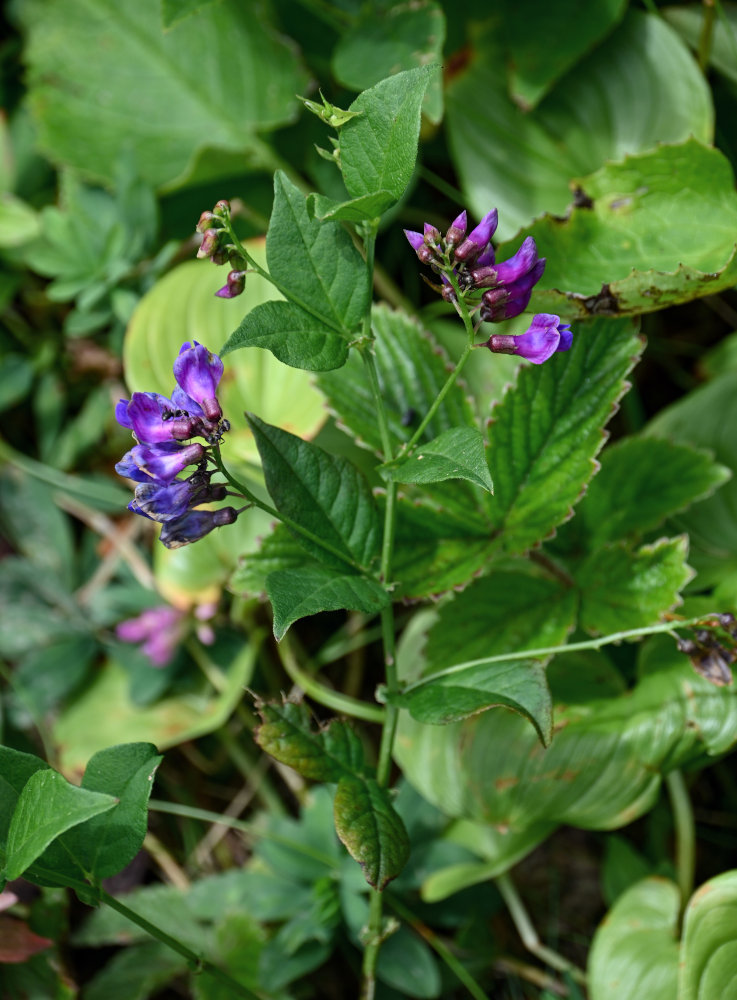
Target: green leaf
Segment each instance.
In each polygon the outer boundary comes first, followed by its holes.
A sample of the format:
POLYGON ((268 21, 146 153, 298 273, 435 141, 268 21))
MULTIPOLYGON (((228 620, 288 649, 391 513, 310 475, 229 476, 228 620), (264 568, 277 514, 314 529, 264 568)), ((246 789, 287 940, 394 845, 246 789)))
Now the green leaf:
POLYGON ((606 448, 601 457, 601 468, 590 484, 577 512, 576 521, 585 526, 591 548, 597 548, 603 544, 643 533, 657 527, 667 517, 708 496, 732 476, 729 469, 714 462, 708 453, 664 440, 645 437, 629 437, 606 448))
MULTIPOLYGON (((404 314, 379 304, 372 311, 372 327, 375 337, 374 349, 380 387, 392 440, 407 442, 447 379, 449 362, 445 353, 419 325, 404 314)), ((340 373, 320 375, 318 382, 336 415, 359 439, 380 453, 382 447, 375 411, 375 403, 359 353, 354 352, 340 373)), ((463 426, 473 426, 473 414, 462 388, 456 384, 448 393, 434 415, 421 439, 422 443, 432 440, 445 431, 463 426)))
POLYGON ((532 723, 543 744, 547 746, 552 738, 552 705, 543 667, 535 660, 522 660, 487 662, 480 660, 455 665, 440 676, 423 678, 404 693, 389 697, 389 701, 409 710, 411 715, 420 722, 437 725, 457 722, 495 707, 505 707, 522 715, 532 723))
POLYGON ((737 910, 737 873, 733 870, 721 874, 702 885, 691 898, 685 913, 678 990, 678 1000, 704 1000, 708 997, 728 997, 734 995, 735 981, 735 963, 737 959, 737 942, 733 931, 737 910))
POLYGON ((111 811, 94 817, 69 832, 64 838, 64 846, 85 870, 98 879, 108 878, 120 871, 131 862, 141 848, 147 829, 147 805, 152 789, 155 772, 162 758, 151 743, 134 743, 111 747, 96 753, 89 761, 82 780, 82 788, 114 796, 118 801, 117 807, 111 811))
POLYGON ((277 359, 292 367, 312 371, 325 371, 338 368, 345 364, 348 354, 348 344, 344 337, 324 325, 311 314, 290 302, 265 302, 247 313, 237 329, 232 333, 219 353, 223 356, 244 347, 258 347, 270 350, 277 359))
POLYGON ((688 540, 685 535, 672 539, 662 539, 650 545, 646 545, 633 552, 624 544, 609 545, 592 552, 574 574, 581 593, 580 624, 589 632, 603 634, 654 624, 665 613, 681 603, 680 591, 693 576, 693 572, 685 562, 688 550, 688 540))
POLYGON ((491 414, 489 462, 496 494, 486 502, 499 536, 498 544, 509 553, 523 552, 549 535, 558 524, 567 519, 596 467, 595 458, 604 441, 603 429, 628 384, 624 381, 642 347, 628 321, 599 320, 575 331, 571 351, 556 354, 543 365, 523 367, 516 383, 491 414))
POLYGON ((66 831, 100 813, 113 809, 118 804, 114 796, 86 790, 70 784, 63 776, 52 770, 43 770, 31 775, 21 793, 10 824, 7 841, 7 858, 5 876, 9 881, 18 877, 36 861, 53 841, 66 831))
MULTIPOLYGON (((173 979, 187 973, 187 960, 159 942, 149 940, 142 944, 126 947, 116 952, 104 966, 85 985, 86 1000, 145 1000, 159 992, 173 979)), ((123 933, 127 943, 130 925, 130 920, 123 933)), ((201 947, 201 937, 196 946, 201 947)))
POLYGON ((424 484, 454 479, 465 479, 491 493, 493 488, 485 453, 483 436, 477 429, 469 427, 458 427, 447 431, 418 449, 410 457, 380 468, 383 477, 393 482, 424 484))
POLYGON ((338 782, 341 778, 363 770, 365 766, 363 746, 359 738, 349 724, 341 720, 334 720, 327 726, 317 731, 313 729, 310 713, 305 705, 286 701, 282 703, 257 702, 256 707, 262 719, 254 734, 257 743, 269 755, 293 768, 306 778, 319 781, 338 782))
POLYGON ((549 7, 542 6, 534 0, 522 0, 505 9, 501 25, 509 55, 509 86, 512 97, 524 110, 535 107, 557 79, 606 36, 623 15, 627 5, 623 0, 607 0, 594 6, 586 4, 582 5, 576 0, 565 0, 549 7), (550 38, 555 38, 556 44, 550 45, 550 38))
POLYGON ((391 206, 395 200, 390 191, 382 190, 375 193, 341 202, 316 193, 311 193, 307 199, 308 212, 319 220, 326 220, 343 221, 356 223, 379 218, 387 208, 391 206))
POLYGON ((681 994, 677 989, 679 951, 676 937, 680 903, 678 887, 673 883, 663 878, 647 878, 633 886, 619 898, 596 932, 589 957, 588 970, 591 1000, 607 1000, 614 996, 622 1000, 639 1000, 644 997, 654 1000, 672 1000, 681 994))
POLYGON ((49 765, 36 756, 28 754, 0 745, 0 859, 4 858, 9 827, 19 798, 26 784, 32 775, 39 771, 50 770, 49 765))
MULTIPOLYGON (((737 258, 734 235, 737 224, 737 195, 729 161, 718 151, 691 139, 679 145, 665 146, 605 166, 595 174, 575 180, 580 200, 565 220, 544 217, 519 235, 534 236, 540 252, 548 260, 545 272, 533 295, 530 308, 572 318, 596 315, 624 315, 648 312, 732 287, 737 279, 737 258)), ((516 241, 500 249, 500 257, 516 248, 516 241)))
POLYGON ((297 569, 284 569, 271 573, 266 579, 266 590, 274 612, 274 635, 280 641, 292 623, 300 619, 323 611, 348 609, 375 615, 391 601, 390 595, 376 580, 354 575, 339 575, 329 568, 321 566, 310 567, 304 566, 297 569))
POLYGON ((163 28, 166 30, 171 28, 176 24, 207 6, 215 0, 162 0, 162 6, 161 15, 163 28))
MULTIPOLYGON (((354 90, 364 90, 397 72, 430 63, 440 62, 446 30, 444 14, 440 5, 432 0, 420 0, 420 2, 391 4, 378 15, 374 9, 366 9, 363 14, 342 36, 333 51, 332 64, 333 74, 340 83, 354 90)), ((443 111, 441 81, 437 75, 429 82, 423 108, 429 120, 436 124, 441 120, 443 111)))
POLYGON ((295 535, 303 546, 321 559, 345 569, 346 564, 368 567, 379 552, 381 527, 378 512, 370 487, 359 471, 347 460, 329 454, 317 446, 265 422, 253 415, 247 415, 259 449, 268 490, 279 512, 331 545, 333 553, 299 533, 295 535))
POLYGON ((266 250, 269 271, 285 296, 336 332, 347 336, 353 333, 362 321, 369 299, 369 283, 366 265, 347 231, 337 222, 322 222, 309 216, 304 194, 279 170, 274 177, 274 202, 266 242, 266 250))
POLYGON ((652 874, 653 866, 626 837, 612 834, 606 838, 605 851, 601 872, 602 894, 609 907, 626 891, 636 883, 652 874))
MULTIPOLYGON (((51 6, 39 0, 24 0, 18 10, 28 34, 27 58, 31 104, 38 121, 40 145, 53 161, 65 163, 96 179, 110 182, 125 151, 134 148, 141 176, 156 186, 183 184, 198 154, 207 147, 252 158, 259 156, 258 132, 270 131, 294 119, 298 106, 295 95, 304 89, 307 77, 290 44, 275 33, 262 13, 249 4, 210 4, 183 20, 171 31, 162 34, 159 5, 137 0, 123 7, 109 0, 80 4, 73 0, 61 0, 51 6), (230 58, 222 58, 222 39, 228 39, 230 58)), ((227 159, 223 171, 232 169, 227 159)), ((217 171, 217 161, 207 165, 217 171)))
POLYGON ((396 202, 404 194, 414 170, 417 153, 423 97, 432 75, 437 72, 437 67, 424 66, 395 74, 360 94, 348 109, 363 112, 360 116, 350 119, 340 130, 340 146, 341 168, 347 191, 354 198, 389 190, 396 202))
POLYGON ((374 779, 345 774, 339 781, 334 803, 334 812, 337 833, 351 855, 361 866, 368 883, 380 891, 401 872, 409 856, 410 847, 408 835, 401 819, 392 806, 388 791, 379 787, 374 779))
MULTIPOLYGON (((175 384, 172 367, 183 342, 197 340, 212 350, 223 344, 250 309, 279 297, 271 284, 257 274, 250 274, 243 295, 231 300, 215 299, 215 292, 224 282, 224 271, 207 262, 190 261, 176 267, 162 278, 143 296, 127 328, 123 353, 126 381, 131 391, 155 391, 169 397, 175 384)), ((228 358, 218 393, 224 413, 231 418, 232 428, 226 437, 227 447, 244 460, 257 460, 258 453, 252 435, 240 417, 244 410, 255 410, 264 420, 285 422, 296 433, 313 436, 325 421, 324 400, 312 383, 312 376, 298 369, 286 367, 267 351, 241 351, 228 358)), ((263 239, 246 242, 247 249, 259 264, 266 265, 263 239)), ((210 535, 188 551, 212 544, 210 535)))
POLYGON ((574 625, 577 607, 577 595, 572 587, 563 585, 559 580, 546 578, 531 572, 526 564, 518 561, 514 569, 492 569, 489 575, 471 582, 465 590, 440 607, 435 622, 429 630, 425 652, 428 672, 433 672, 464 662, 526 649, 561 645, 574 625))
POLYGON ((728 372, 690 393, 677 403, 663 410, 647 427, 646 433, 657 438, 665 437, 676 442, 711 449, 716 459, 732 471, 734 477, 713 496, 697 504, 684 514, 677 515, 673 520, 673 528, 689 533, 690 542, 689 559, 697 572, 699 587, 706 588, 737 571, 737 521, 734 516, 737 502, 737 440, 732 430, 737 419, 737 372, 728 372))
POLYGON ((39 234, 41 228, 39 216, 33 208, 24 201, 9 192, 1 192, 0 197, 0 249, 11 249, 21 247, 35 239, 39 234))
MULTIPOLYGON (((717 15, 711 28, 710 45, 708 52, 709 64, 725 77, 733 82, 737 81, 737 9, 734 4, 724 3, 717 8, 717 15)), ((659 12, 678 32, 694 51, 698 51, 706 12, 700 4, 690 4, 685 6, 660 8, 659 12)))
POLYGON ((430 1000, 440 996, 442 981, 437 962, 428 944, 406 926, 400 926, 396 932, 391 934, 382 944, 378 960, 376 973, 377 979, 399 991, 400 996, 430 1000))
POLYGON ((692 135, 705 143, 712 140, 713 113, 709 88, 684 44, 662 19, 631 10, 620 27, 599 48, 575 66, 533 112, 525 113, 513 104, 506 92, 503 39, 496 23, 490 21, 482 35, 475 40, 468 60, 450 80, 446 92, 448 134, 453 157, 468 204, 478 218, 497 205, 500 217, 498 236, 508 240, 519 227, 545 212, 563 216, 571 200, 569 185, 572 179, 590 173, 609 160, 619 160, 626 154, 652 149, 658 142, 677 143, 692 135))

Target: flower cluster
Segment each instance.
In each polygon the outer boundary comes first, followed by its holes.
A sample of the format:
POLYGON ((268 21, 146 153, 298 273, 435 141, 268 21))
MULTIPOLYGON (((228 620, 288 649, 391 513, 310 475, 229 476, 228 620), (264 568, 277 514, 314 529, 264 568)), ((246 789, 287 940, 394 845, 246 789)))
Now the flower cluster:
POLYGON ((164 605, 148 608, 136 617, 124 620, 117 625, 115 631, 117 638, 124 642, 138 645, 141 653, 149 660, 152 666, 159 668, 165 667, 173 660, 179 646, 189 633, 193 625, 196 636, 204 645, 211 645, 215 640, 215 635, 209 620, 215 615, 217 608, 214 603, 196 605, 192 616, 187 611, 168 605, 164 605))
MULTIPOLYGON (((497 264, 492 239, 498 224, 498 211, 493 208, 467 236, 467 212, 460 213, 443 236, 437 228, 426 223, 423 233, 405 230, 405 235, 422 263, 429 265, 440 276, 442 284, 436 287, 446 301, 457 302, 457 291, 465 297, 481 290, 481 297, 476 307, 482 322, 496 323, 518 316, 528 308, 534 286, 541 279, 547 259, 539 257, 535 240, 531 237, 526 238, 513 256, 497 264)), ((544 362, 555 352, 568 350, 573 342, 570 326, 561 323, 560 318, 550 314, 537 314, 527 332, 518 336, 493 336, 483 344, 493 352, 517 354, 536 364, 544 362)))
POLYGON ((206 211, 202 213, 196 227, 197 232, 202 234, 202 241, 197 254, 198 259, 207 258, 218 266, 229 261, 239 266, 228 274, 225 285, 215 292, 216 296, 223 298, 233 298, 241 294, 245 288, 246 272, 243 268, 245 261, 235 244, 231 241, 230 224, 230 205, 225 199, 217 202, 212 211, 206 211))
POLYGON ((221 359, 195 341, 183 345, 174 364, 174 374, 178 385, 169 399, 155 392, 136 392, 129 400, 121 399, 116 408, 116 419, 122 426, 131 430, 138 442, 115 467, 118 474, 136 482, 135 497, 128 506, 131 511, 162 523, 160 539, 170 549, 198 540, 216 527, 235 522, 238 512, 232 507, 198 510, 199 505, 224 499, 227 494, 225 485, 210 482, 215 468, 208 468, 208 448, 216 446, 229 427, 217 398, 217 388, 224 369, 221 359), (196 470, 182 479, 179 475, 193 465, 196 470), (205 444, 190 441, 195 437, 203 437, 205 444))

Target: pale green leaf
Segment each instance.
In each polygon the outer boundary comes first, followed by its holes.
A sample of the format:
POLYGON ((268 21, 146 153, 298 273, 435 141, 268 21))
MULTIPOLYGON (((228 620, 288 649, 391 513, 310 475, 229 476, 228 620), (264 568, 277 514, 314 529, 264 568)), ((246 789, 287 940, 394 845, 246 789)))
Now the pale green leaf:
POLYGON ((232 333, 219 353, 224 356, 236 350, 247 347, 257 347, 267 349, 280 361, 292 367, 312 371, 326 371, 341 367, 348 357, 348 343, 344 337, 316 319, 313 315, 290 302, 277 301, 264 303, 247 313, 237 329, 232 333))
POLYGON ((732 998, 737 987, 737 942, 734 931, 737 914, 737 872, 732 869, 708 881, 696 891, 689 902, 685 915, 678 988, 678 1000, 706 1000, 711 997, 732 998))
POLYGON ((677 989, 679 950, 676 938, 680 901, 678 888, 674 883, 662 878, 648 878, 637 883, 618 899, 596 932, 589 957, 588 970, 591 1000, 608 1000, 615 996, 620 1000, 675 1000, 677 989))
POLYGON ((494 492, 484 449, 484 439, 477 429, 469 427, 457 427, 444 432, 436 438, 418 448, 407 458, 382 467, 380 472, 388 480, 401 483, 428 484, 454 479, 464 479, 490 492, 494 492))

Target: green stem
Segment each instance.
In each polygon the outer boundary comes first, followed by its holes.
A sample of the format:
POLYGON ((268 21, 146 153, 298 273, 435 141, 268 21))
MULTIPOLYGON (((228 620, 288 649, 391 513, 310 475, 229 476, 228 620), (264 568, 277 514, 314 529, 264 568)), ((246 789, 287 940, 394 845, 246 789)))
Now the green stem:
POLYGON ((427 942, 451 971, 466 988, 470 996, 477 1000, 488 1000, 487 995, 476 981, 444 942, 430 928, 425 925, 408 909, 393 896, 389 901, 389 905, 398 915, 415 929, 427 942))
POLYGON ((710 59, 716 10, 715 12, 714 0, 703 0, 702 4, 703 10, 703 20, 699 39, 697 56, 700 69, 705 72, 708 67, 710 59))
POLYGON ((678 769, 666 774, 665 782, 669 794, 675 827, 677 879, 681 895, 681 912, 682 914, 693 892, 695 860, 695 824, 690 797, 682 774, 678 769))
POLYGON ((231 995, 246 998, 246 1000, 262 1000, 264 994, 256 994, 212 963, 198 955, 178 940, 130 909, 114 897, 103 890, 99 890, 102 901, 133 923, 186 959, 194 969, 206 973, 227 987, 231 995))
POLYGON ((341 560, 355 570, 361 570, 360 566, 349 556, 320 537, 271 506, 262 501, 250 491, 248 487, 233 476, 224 465, 219 446, 215 446, 212 451, 212 460, 231 486, 251 504, 257 507, 283 523, 293 531, 301 535, 341 560))
POLYGON ((301 669, 288 635, 285 635, 277 647, 284 669, 294 683, 301 687, 304 692, 315 701, 340 713, 374 723, 383 724, 385 719, 385 711, 378 707, 340 693, 326 687, 309 674, 301 669))
POLYGON ((673 633, 675 629, 704 624, 711 616, 707 614, 681 621, 662 623, 647 627, 621 631, 593 639, 562 645, 515 651, 452 665, 411 683, 404 688, 405 694, 438 680, 480 665, 517 660, 538 658, 566 653, 599 648, 606 645, 632 638, 640 638, 647 635, 667 633, 673 633))
POLYGON ((511 917, 525 947, 533 954, 552 968, 562 972, 567 972, 577 983, 586 984, 586 976, 583 971, 558 953, 542 944, 514 884, 508 872, 496 877, 494 881, 507 906, 511 917))

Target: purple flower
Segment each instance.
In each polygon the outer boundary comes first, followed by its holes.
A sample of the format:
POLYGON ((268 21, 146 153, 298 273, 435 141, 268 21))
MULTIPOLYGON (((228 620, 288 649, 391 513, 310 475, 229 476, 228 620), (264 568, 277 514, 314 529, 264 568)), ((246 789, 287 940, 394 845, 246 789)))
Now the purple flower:
POLYGON ((206 418, 211 421, 218 421, 223 414, 216 396, 216 391, 224 369, 222 360, 196 341, 184 343, 174 364, 174 374, 177 382, 187 395, 201 406, 206 418))
POLYGON ((125 642, 141 644, 141 652, 150 660, 152 665, 159 668, 167 666, 171 661, 184 634, 183 622, 184 612, 169 606, 165 605, 145 610, 140 616, 119 623, 116 629, 116 634, 119 639, 125 642))
POLYGON ((436 259, 436 255, 433 249, 426 244, 424 234, 415 231, 404 230, 405 235, 421 262, 425 264, 429 264, 436 259))
POLYGON ((181 445, 176 442, 163 442, 155 445, 141 444, 137 445, 128 453, 137 467, 151 479, 155 479, 168 484, 187 466, 198 464, 204 456, 204 449, 201 444, 181 445))
POLYGON ((464 210, 455 218, 446 232, 445 237, 446 246, 450 247, 454 247, 462 241, 466 233, 467 225, 467 212, 464 210))
POLYGON ((209 480, 212 473, 201 473, 197 472, 185 480, 175 480, 168 485, 154 482, 141 483, 136 487, 135 496, 136 513, 140 513, 156 521, 164 522, 180 518, 191 508, 203 503, 224 499, 226 495, 226 487, 220 484, 210 485, 209 480))
POLYGON ((569 350, 572 344, 573 335, 569 324, 564 324, 556 314, 536 314, 528 331, 519 336, 503 335, 492 335, 485 345, 494 353, 515 354, 528 360, 535 364, 540 364, 546 361, 556 352, 569 350))
POLYGON ((498 214, 497 209, 492 209, 471 232, 465 240, 455 249, 455 260, 464 262, 474 259, 485 251, 498 225, 498 214))
POLYGON ((121 424, 132 429, 139 442, 153 444, 175 440, 186 440, 196 433, 196 420, 187 414, 181 415, 177 413, 177 409, 172 401, 157 393, 146 392, 133 394, 127 405, 124 419, 121 421, 123 399, 116 408, 116 417, 121 424))
POLYGON ((231 507, 226 507, 215 510, 191 510, 178 519, 168 521, 163 524, 160 536, 161 542, 168 548, 177 548, 201 539, 216 527, 234 523, 237 518, 237 511, 231 507))
POLYGON ((230 299, 239 296, 245 290, 246 276, 246 271, 240 270, 233 270, 229 272, 226 281, 226 285, 215 292, 216 296, 230 299))

